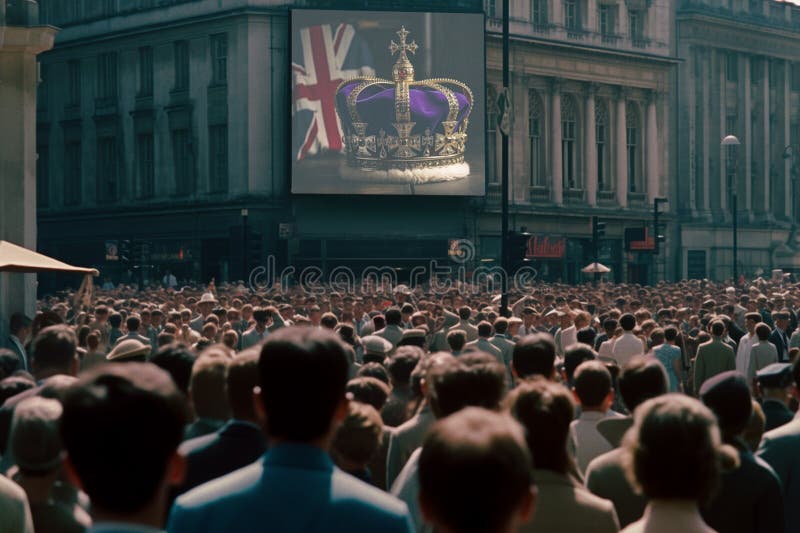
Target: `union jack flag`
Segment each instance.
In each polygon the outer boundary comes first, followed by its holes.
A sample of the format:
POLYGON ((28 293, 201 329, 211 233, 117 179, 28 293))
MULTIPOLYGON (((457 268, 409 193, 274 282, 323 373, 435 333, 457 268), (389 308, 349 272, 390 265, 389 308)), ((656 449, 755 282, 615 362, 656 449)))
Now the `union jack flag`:
POLYGON ((292 66, 294 107, 293 150, 296 160, 327 150, 339 152, 343 149, 341 124, 335 109, 335 92, 341 82, 352 77, 374 75, 372 57, 365 42, 358 37, 352 25, 342 23, 337 25, 320 25, 303 28, 294 35, 292 66))

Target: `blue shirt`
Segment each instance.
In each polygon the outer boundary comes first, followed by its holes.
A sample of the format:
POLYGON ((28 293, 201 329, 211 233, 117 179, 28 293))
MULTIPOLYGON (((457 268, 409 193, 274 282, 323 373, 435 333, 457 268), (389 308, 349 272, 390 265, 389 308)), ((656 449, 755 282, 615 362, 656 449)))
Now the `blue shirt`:
POLYGON ((283 532, 378 531, 390 533, 408 533, 412 531, 407 506, 395 498, 347 474, 335 467, 328 455, 319 448, 302 444, 281 444, 265 453, 262 459, 248 466, 195 488, 177 499, 169 518, 167 532, 175 533, 228 532, 283 532))
POLYGON ((679 347, 667 344, 662 344, 654 349, 653 352, 658 361, 663 365, 669 378, 669 392, 678 392, 678 378, 674 368, 674 361, 681 358, 681 353, 680 348, 679 347))

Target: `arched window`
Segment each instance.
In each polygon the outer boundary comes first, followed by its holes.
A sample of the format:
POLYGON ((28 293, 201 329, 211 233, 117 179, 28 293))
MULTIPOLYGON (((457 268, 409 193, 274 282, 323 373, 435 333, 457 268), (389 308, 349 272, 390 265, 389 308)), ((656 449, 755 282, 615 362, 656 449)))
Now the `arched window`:
POLYGON ((640 136, 641 132, 640 123, 640 115, 638 109, 638 105, 634 102, 628 101, 626 107, 626 137, 629 192, 634 193, 644 193, 644 187, 642 182, 641 159, 641 147, 640 136))
POLYGON ((487 142, 487 179, 489 183, 497 183, 499 174, 498 171, 498 142, 497 119, 498 115, 497 102, 497 92, 493 85, 487 85, 487 100, 486 104, 487 108, 487 122, 486 126, 487 142))
POLYGON ((610 173, 609 138, 609 127, 608 108, 605 100, 597 98, 595 106, 596 150, 597 156, 597 170, 598 190, 605 191, 613 190, 613 184, 610 173))
POLYGON ((541 186, 545 185, 544 174, 544 148, 542 134, 544 123, 544 111, 541 98, 536 90, 531 89, 528 94, 529 114, 529 125, 528 129, 529 135, 529 152, 530 158, 529 181, 530 186, 541 186))
POLYGON ((577 130, 576 121, 577 111, 574 96, 565 93, 561 100, 562 142, 562 160, 563 186, 565 190, 576 189, 580 189, 580 184, 578 180, 577 165, 577 130))

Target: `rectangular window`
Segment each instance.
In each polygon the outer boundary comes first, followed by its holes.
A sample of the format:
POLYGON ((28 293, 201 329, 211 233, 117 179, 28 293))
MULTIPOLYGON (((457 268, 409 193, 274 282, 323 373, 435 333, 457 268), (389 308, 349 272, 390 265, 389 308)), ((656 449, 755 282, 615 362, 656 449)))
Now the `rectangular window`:
POLYGON ((497 17, 496 6, 496 0, 486 0, 486 12, 488 17, 491 18, 495 18, 497 17))
POLYGON ((177 129, 172 132, 173 163, 176 188, 176 195, 183 196, 191 194, 194 188, 194 177, 191 168, 191 156, 190 137, 188 129, 177 129))
POLYGON ((49 186, 50 182, 49 177, 49 147, 46 145, 39 145, 37 152, 37 166, 36 170, 37 196, 37 205, 40 207, 47 207, 49 204, 49 186))
POLYGON ((149 198, 153 196, 155 191, 154 176, 154 138, 152 133, 140 133, 137 137, 137 170, 139 186, 139 196, 142 198, 149 198))
POLYGON ((637 155, 637 128, 629 125, 626 129, 627 156, 629 188, 629 192, 634 193, 639 192, 638 188, 637 155))
POLYGON ((65 178, 64 183, 64 201, 65 205, 75 205, 79 204, 81 200, 82 180, 82 170, 81 166, 82 156, 82 148, 80 140, 73 140, 65 142, 64 153, 64 174, 65 178))
POLYGON ((575 122, 571 120, 564 120, 562 123, 562 163, 563 181, 565 189, 577 189, 575 166, 575 122))
POLYGON ((73 106, 80 106, 81 90, 81 65, 79 60, 73 60, 68 62, 68 105, 73 106))
POLYGON ((564 6, 565 20, 565 26, 568 31, 576 31, 580 30, 580 24, 578 6, 577 0, 565 0, 564 6))
POLYGON ((153 92, 153 50, 150 46, 139 48, 139 96, 151 96, 153 92))
POLYGON ((600 21, 600 32, 603 37, 611 37, 615 35, 614 6, 606 5, 601 5, 599 9, 600 21))
POLYGON ((629 36, 634 47, 644 47, 646 44, 644 40, 644 30, 643 26, 644 20, 643 12, 636 10, 629 10, 629 36))
POLYGON ((115 99, 117 94, 117 56, 116 52, 107 52, 98 56, 98 70, 97 74, 98 88, 98 95, 100 98, 115 99))
POLYGON ((209 167, 210 188, 211 192, 225 192, 228 188, 228 130, 227 125, 216 125, 209 128, 209 167))
POLYGON ((734 52, 729 52, 726 57, 726 80, 730 82, 734 82, 738 81, 738 54, 734 52))
POLYGON ((97 194, 97 201, 113 201, 117 199, 117 176, 118 164, 117 141, 115 137, 104 137, 97 140, 97 172, 96 176, 97 194))
POLYGON ((544 26, 548 24, 547 9, 547 0, 530 0, 531 18, 531 22, 536 26, 544 26))
POLYGON ((791 89, 794 91, 800 91, 800 63, 792 63, 791 68, 791 89))
POLYGON ((750 57, 750 67, 751 83, 756 84, 760 83, 762 78, 762 67, 761 60, 757 57, 750 57))
POLYGON ((606 145, 606 126, 603 124, 596 124, 596 140, 597 162, 597 168, 598 190, 608 190, 608 185, 606 181, 605 163, 606 159, 605 155, 606 145))
POLYGON ((227 53, 228 43, 227 34, 220 34, 212 35, 210 40, 212 75, 212 84, 219 85, 225 85, 227 82, 227 53))
POLYGON ((188 41, 178 41, 174 43, 174 71, 175 79, 174 90, 179 91, 188 90, 189 86, 189 56, 188 41))
POLYGON ((529 135, 530 157, 530 186, 536 186, 542 185, 541 181, 541 122, 539 118, 529 118, 529 135))

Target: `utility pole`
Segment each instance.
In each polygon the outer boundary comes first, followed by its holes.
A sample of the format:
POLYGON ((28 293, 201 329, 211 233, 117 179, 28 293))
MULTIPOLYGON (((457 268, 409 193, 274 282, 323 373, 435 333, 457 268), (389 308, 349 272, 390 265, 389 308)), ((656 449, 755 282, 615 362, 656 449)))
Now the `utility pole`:
MULTIPOLYGON (((501 315, 508 316, 508 279, 511 273, 509 257, 510 247, 508 230, 509 220, 509 132, 507 127, 501 127, 502 139, 501 184, 501 231, 502 237, 501 244, 502 248, 501 252, 503 273, 502 280, 501 315)), ((510 93, 509 48, 509 0, 503 0, 502 7, 502 59, 503 93, 507 97, 510 93)), ((509 114, 510 99, 506 99, 506 108, 505 112, 509 114)))

